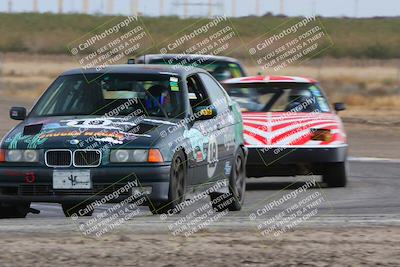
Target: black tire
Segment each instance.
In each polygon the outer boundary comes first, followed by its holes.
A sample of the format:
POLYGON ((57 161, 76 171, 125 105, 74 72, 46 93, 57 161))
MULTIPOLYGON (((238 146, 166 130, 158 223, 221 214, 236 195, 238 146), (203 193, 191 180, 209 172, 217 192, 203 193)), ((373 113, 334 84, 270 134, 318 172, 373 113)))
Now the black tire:
POLYGON ((347 183, 347 166, 346 162, 341 162, 337 163, 330 163, 326 165, 323 174, 322 181, 329 187, 345 187, 347 183))
POLYGON ((85 209, 87 206, 87 204, 79 203, 66 203, 62 204, 62 209, 65 216, 66 217, 71 217, 72 215, 80 217, 92 216, 94 210, 90 210, 92 211, 86 213, 83 215, 80 214, 79 211, 85 209))
POLYGON ((150 207, 152 214, 164 214, 176 207, 185 200, 185 191, 187 176, 187 164, 183 150, 179 150, 173 157, 171 164, 170 177, 169 190, 168 197, 168 201, 164 203, 158 203, 154 204, 154 207, 150 207))
POLYGON ((221 193, 215 192, 210 195, 212 205, 215 210, 219 212, 223 211, 227 209, 230 211, 237 211, 241 210, 244 202, 244 198, 246 186, 246 173, 245 168, 246 162, 245 157, 242 150, 240 148, 237 154, 236 154, 229 179, 229 193, 221 193))
POLYGON ((25 218, 29 212, 30 210, 30 204, 32 203, 20 203, 16 204, 0 203, 0 218, 25 218))

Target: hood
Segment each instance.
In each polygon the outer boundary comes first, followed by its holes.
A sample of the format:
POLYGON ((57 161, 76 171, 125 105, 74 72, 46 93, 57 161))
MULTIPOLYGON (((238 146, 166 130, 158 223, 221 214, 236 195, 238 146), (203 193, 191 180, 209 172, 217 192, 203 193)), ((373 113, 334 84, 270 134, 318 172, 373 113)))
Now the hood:
POLYGON ((108 145, 124 145, 124 147, 147 147, 151 144, 154 144, 160 137, 159 132, 177 124, 168 120, 146 119, 142 117, 134 117, 129 119, 121 118, 107 118, 87 116, 81 117, 67 117, 61 117, 29 118, 17 126, 3 138, 2 148, 9 149, 38 149, 61 148, 69 148, 73 147, 87 149, 93 149, 108 145))
POLYGON ((295 147, 300 146, 336 146, 346 143, 346 137, 341 120, 336 114, 330 113, 312 113, 278 112, 244 112, 242 114, 244 125, 244 135, 246 146, 291 146, 295 147), (331 137, 324 141, 316 140, 312 140, 313 132, 317 129, 328 129, 331 137))

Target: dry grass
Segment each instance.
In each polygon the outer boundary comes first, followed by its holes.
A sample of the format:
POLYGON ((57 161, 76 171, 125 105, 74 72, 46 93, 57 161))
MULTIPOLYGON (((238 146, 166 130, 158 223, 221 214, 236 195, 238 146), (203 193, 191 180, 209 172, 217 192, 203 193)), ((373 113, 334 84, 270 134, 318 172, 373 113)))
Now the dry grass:
MULTIPOLYGON (((322 86, 328 94, 331 101, 342 101, 348 104, 351 108, 383 110, 386 109, 400 109, 400 61, 392 60, 350 60, 319 59, 306 62, 299 66, 291 66, 285 69, 275 73, 268 73, 274 75, 290 75, 311 77, 320 81, 322 86)), ((70 68, 79 66, 72 57, 51 55, 49 56, 10 53, 4 55, 3 59, 2 76, 0 79, 0 93, 9 96, 33 100, 37 98, 60 73, 70 68)), ((260 69, 250 62, 245 62, 249 75, 255 75, 260 69)))

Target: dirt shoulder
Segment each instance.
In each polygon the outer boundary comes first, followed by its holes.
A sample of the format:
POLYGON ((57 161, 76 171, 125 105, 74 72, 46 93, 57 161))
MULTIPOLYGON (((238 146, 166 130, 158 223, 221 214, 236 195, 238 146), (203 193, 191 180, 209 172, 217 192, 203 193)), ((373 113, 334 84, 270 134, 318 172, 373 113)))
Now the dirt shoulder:
POLYGON ((284 234, 277 240, 269 241, 253 232, 240 232, 228 231, 215 233, 211 232, 204 232, 188 238, 180 237, 173 237, 167 234, 122 232, 111 235, 99 240, 85 239, 77 233, 53 234, 36 234, 28 236, 12 233, 0 233, 0 242, 2 249, 0 260, 3 266, 134 266, 256 266, 395 266, 400 266, 400 227, 346 228, 328 229, 299 229, 284 234))
POLYGON ((349 153, 351 156, 366 157, 400 158, 400 110, 369 110, 351 109, 340 114, 344 122, 346 131, 348 135, 349 153))

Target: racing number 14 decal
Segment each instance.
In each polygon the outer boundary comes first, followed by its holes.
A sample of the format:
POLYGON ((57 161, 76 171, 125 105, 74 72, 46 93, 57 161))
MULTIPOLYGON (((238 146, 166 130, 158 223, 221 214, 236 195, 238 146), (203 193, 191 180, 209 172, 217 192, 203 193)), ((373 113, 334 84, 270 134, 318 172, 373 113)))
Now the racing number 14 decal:
POLYGON ((215 136, 211 136, 208 144, 207 163, 208 163, 207 168, 208 177, 211 178, 214 174, 217 166, 218 160, 218 145, 215 136))

